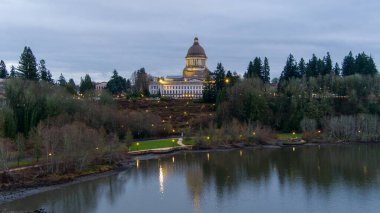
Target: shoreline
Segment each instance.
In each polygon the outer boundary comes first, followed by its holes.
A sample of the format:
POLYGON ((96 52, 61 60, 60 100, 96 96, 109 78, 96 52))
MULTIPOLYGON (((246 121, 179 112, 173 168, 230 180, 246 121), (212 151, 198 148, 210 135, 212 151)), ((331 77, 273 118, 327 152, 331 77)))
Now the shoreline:
POLYGON ((79 176, 65 182, 61 183, 34 186, 19 187, 12 190, 0 191, 0 205, 24 198, 30 196, 52 190, 58 189, 72 185, 101 178, 120 173, 120 172, 125 171, 135 166, 136 160, 146 160, 157 159, 163 157, 180 154, 181 153, 197 153, 206 152, 231 151, 241 149, 250 150, 273 149, 283 149, 295 147, 301 148, 306 147, 329 146, 354 145, 362 145, 379 144, 379 142, 333 142, 335 143, 327 142, 320 142, 316 143, 312 143, 289 145, 264 145, 258 144, 252 145, 242 144, 238 144, 226 146, 208 147, 201 147, 197 149, 172 149, 159 153, 146 151, 140 154, 130 155, 126 161, 122 162, 123 166, 114 168, 108 171, 79 176))

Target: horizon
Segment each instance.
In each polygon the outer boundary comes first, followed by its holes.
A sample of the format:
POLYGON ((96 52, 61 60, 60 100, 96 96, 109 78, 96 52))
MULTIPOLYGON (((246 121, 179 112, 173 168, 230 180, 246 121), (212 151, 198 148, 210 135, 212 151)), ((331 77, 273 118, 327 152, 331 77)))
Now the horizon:
POLYGON ((106 3, 99 1, 84 1, 82 7, 75 5, 74 1, 52 2, 45 0, 30 2, 25 0, 19 1, 4 0, 3 13, 0 14, 0 23, 4 29, 0 35, 1 46, 0 59, 4 60, 7 66, 17 65, 24 46, 30 46, 37 60, 44 59, 55 80, 62 73, 66 79, 73 78, 77 84, 86 73, 96 82, 108 81, 115 68, 122 77, 129 78, 134 71, 142 67, 150 74, 154 76, 181 75, 185 64, 184 58, 196 35, 204 48, 208 57, 208 68, 213 71, 219 61, 227 69, 242 75, 246 70, 249 62, 256 57, 268 57, 271 70, 271 78, 279 77, 289 54, 293 54, 297 61, 302 57, 307 61, 314 53, 321 58, 329 51, 334 61, 341 65, 343 58, 350 50, 355 55, 361 52, 371 55, 378 65, 380 54, 380 43, 377 38, 380 34, 379 30, 371 26, 379 26, 380 19, 376 18, 376 8, 380 3, 371 0, 361 5, 352 0, 343 4, 339 1, 326 1, 312 2, 305 6, 301 0, 295 0, 285 3, 278 0, 264 1, 242 1, 237 4, 226 1, 194 1, 184 5, 180 2, 169 0, 157 3, 151 3, 144 1, 131 5, 121 1, 106 3), (363 25, 363 19, 367 24, 363 25), (338 12, 339 16, 334 15, 338 12))

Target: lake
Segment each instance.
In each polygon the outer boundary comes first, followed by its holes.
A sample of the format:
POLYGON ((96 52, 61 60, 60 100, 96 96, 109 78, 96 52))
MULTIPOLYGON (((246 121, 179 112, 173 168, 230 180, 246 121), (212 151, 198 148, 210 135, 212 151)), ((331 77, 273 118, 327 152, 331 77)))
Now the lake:
POLYGON ((48 211, 59 212, 89 212, 93 213, 116 212, 217 212, 293 212, 380 212, 380 145, 340 145, 332 146, 273 149, 240 150, 209 152, 194 152, 182 153, 149 160, 139 160, 134 167, 120 173, 42 193, 1 205, 0 210, 32 210, 43 208, 48 211))

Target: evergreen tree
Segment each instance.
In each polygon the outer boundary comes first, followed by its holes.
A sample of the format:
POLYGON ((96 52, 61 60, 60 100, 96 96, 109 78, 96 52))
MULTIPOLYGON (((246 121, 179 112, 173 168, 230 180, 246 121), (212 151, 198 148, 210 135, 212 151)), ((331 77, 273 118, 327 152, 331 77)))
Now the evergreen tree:
POLYGON ((74 94, 72 95, 76 94, 76 85, 73 79, 71 77, 68 82, 66 87, 68 92, 71 94, 74 94))
POLYGON ((47 82, 49 82, 53 84, 54 84, 54 80, 52 79, 52 75, 50 71, 51 70, 47 70, 47 82))
POLYGON ((21 78, 29 80, 38 80, 39 78, 36 59, 30 47, 25 47, 23 52, 21 55, 18 68, 19 74, 21 78))
POLYGON ((212 79, 211 78, 212 74, 211 73, 207 76, 206 81, 206 82, 204 86, 203 94, 203 98, 204 102, 209 103, 215 103, 216 99, 216 95, 217 93, 216 91, 215 84, 212 83, 212 79))
POLYGON ((338 63, 335 63, 334 72, 335 75, 338 76, 340 75, 340 68, 338 63))
POLYGON ((86 74, 84 79, 81 78, 80 86, 79 90, 81 94, 83 94, 90 91, 94 90, 94 88, 95 88, 90 76, 87 74, 86 74))
POLYGON ((305 62, 303 58, 301 58, 299 63, 298 66, 298 72, 299 72, 301 76, 305 76, 306 74, 306 67, 305 62))
POLYGON ((65 78, 62 73, 61 74, 58 80, 58 84, 61 86, 66 86, 67 84, 67 82, 65 78))
POLYGON ((10 74, 10 78, 15 78, 17 75, 15 67, 12 65, 11 67, 10 74))
POLYGON ((252 70, 253 68, 253 73, 252 77, 259 78, 263 80, 262 75, 262 66, 263 68, 261 58, 257 57, 256 56, 253 62, 253 65, 252 70))
POLYGON ((223 63, 218 63, 215 72, 214 70, 214 75, 215 85, 215 89, 218 91, 224 88, 226 75, 225 72, 225 70, 222 64, 223 63))
POLYGON ((372 58, 373 57, 371 57, 367 55, 363 52, 358 54, 355 59, 355 64, 354 73, 356 73, 364 75, 373 75, 377 73, 376 65, 375 64, 372 58))
POLYGON ((113 94, 119 94, 127 91, 127 83, 126 79, 118 75, 118 73, 116 69, 113 71, 113 75, 111 78, 108 82, 106 86, 107 89, 113 94))
POLYGON ((247 78, 252 78, 254 74, 252 73, 254 73, 253 68, 253 63, 254 62, 250 61, 248 66, 246 74, 244 74, 244 76, 247 80, 247 78))
POLYGON ((264 62, 262 76, 263 81, 265 84, 270 83, 270 69, 269 62, 267 58, 267 57, 264 58, 264 62))
POLYGON ((327 54, 323 59, 323 61, 324 65, 322 71, 321 69, 322 73, 320 74, 324 75, 327 75, 331 73, 332 73, 333 70, 331 57, 329 52, 327 52, 327 54))
POLYGON ((318 66, 318 59, 314 53, 312 57, 307 64, 306 71, 306 76, 309 77, 315 77, 319 75, 318 66))
POLYGON ((46 64, 45 60, 42 59, 42 61, 41 59, 38 67, 38 70, 40 74, 40 79, 44 81, 48 81, 48 69, 46 68, 46 64))
POLYGON ((298 71, 297 66, 297 62, 295 60, 293 55, 291 53, 288 58, 285 66, 281 75, 281 77, 280 81, 285 80, 289 80, 291 78, 298 78, 300 77, 300 73, 298 71))
POLYGON ((8 77, 8 72, 5 64, 3 60, 1 60, 0 63, 0 78, 5 79, 8 77))
POLYGON ((342 64, 342 75, 345 76, 351 75, 355 74, 355 58, 353 56, 351 50, 348 55, 348 56, 345 57, 342 64))

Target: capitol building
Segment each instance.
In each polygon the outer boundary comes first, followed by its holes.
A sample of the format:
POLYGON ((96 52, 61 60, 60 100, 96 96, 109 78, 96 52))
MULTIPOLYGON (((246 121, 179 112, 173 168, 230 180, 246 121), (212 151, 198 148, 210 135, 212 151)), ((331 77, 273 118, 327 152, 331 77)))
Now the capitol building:
POLYGON ((155 78, 151 83, 150 81, 149 90, 150 94, 155 95, 159 94, 163 97, 168 97, 178 99, 198 99, 202 98, 203 91, 205 82, 208 75, 209 71, 207 67, 207 57, 203 48, 199 43, 198 38, 196 37, 193 44, 189 49, 185 58, 185 66, 182 76, 168 76, 164 78, 155 78))

